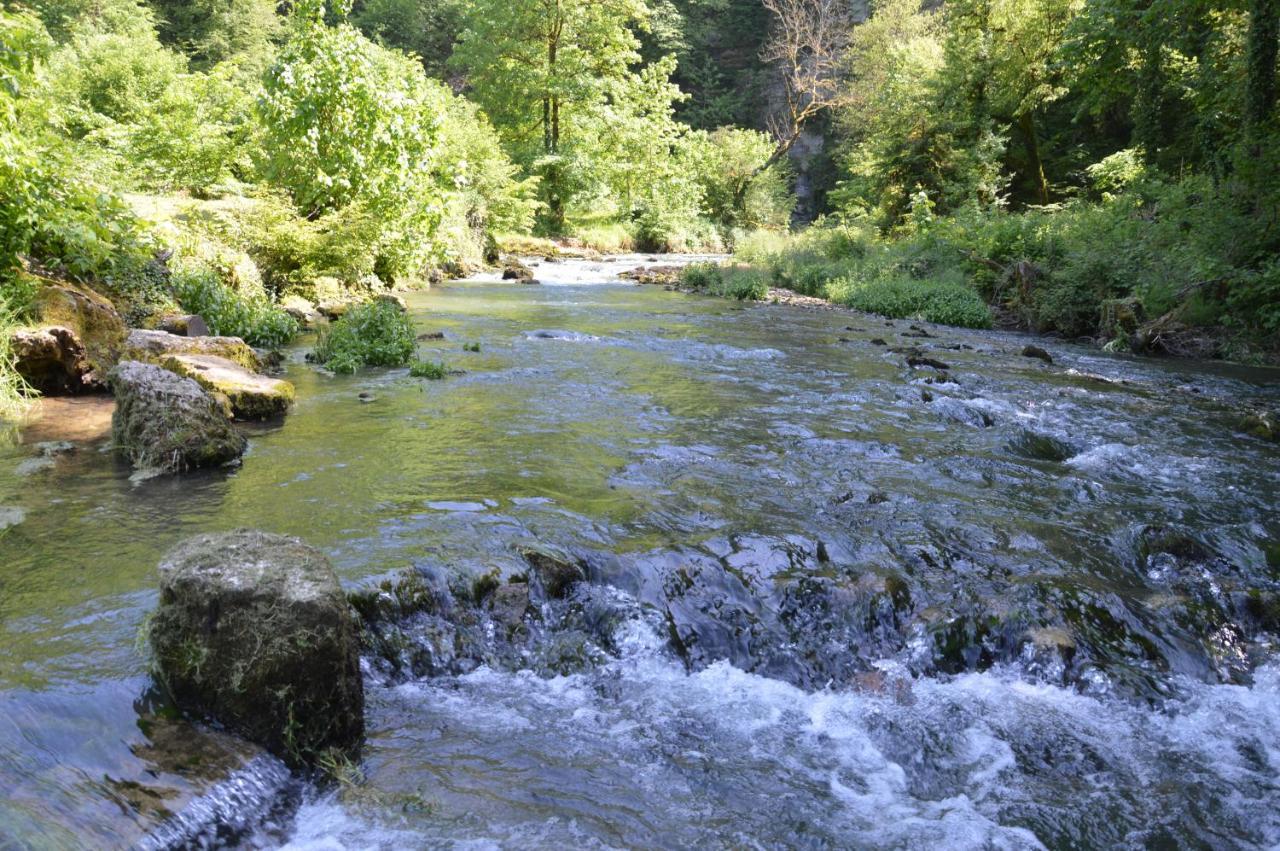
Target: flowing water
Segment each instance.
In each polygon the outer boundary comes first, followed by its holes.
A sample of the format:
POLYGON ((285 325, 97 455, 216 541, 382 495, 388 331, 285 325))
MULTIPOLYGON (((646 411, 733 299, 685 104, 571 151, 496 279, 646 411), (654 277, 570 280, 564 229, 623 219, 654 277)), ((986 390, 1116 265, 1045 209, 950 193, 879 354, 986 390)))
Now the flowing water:
POLYGON ((542 287, 486 280, 452 283, 408 299, 425 353, 459 371, 442 382, 412 379, 401 369, 334 378, 304 363, 305 344, 285 364, 300 401, 284 423, 255 430, 242 468, 142 482, 80 429, 75 451, 42 457, 34 431, 0 459, 0 848, 220 845, 256 847, 1275 848, 1280 838, 1280 451, 1236 428, 1247 410, 1280 408, 1276 372, 1124 358, 1054 343, 1054 365, 1019 355, 1026 339, 776 305, 746 305, 619 283, 612 274, 626 262, 541 265, 542 287), (436 601, 421 611, 378 611, 365 661, 369 738, 353 782, 317 787, 228 736, 184 725, 154 689, 136 635, 156 600, 156 563, 188 534, 248 526, 299 536, 327 552, 350 590, 387 602, 378 585, 412 572, 436 601), (587 580, 552 593, 521 551, 531 547, 575 566, 587 580), (517 617, 502 613, 495 584, 521 579, 517 617))

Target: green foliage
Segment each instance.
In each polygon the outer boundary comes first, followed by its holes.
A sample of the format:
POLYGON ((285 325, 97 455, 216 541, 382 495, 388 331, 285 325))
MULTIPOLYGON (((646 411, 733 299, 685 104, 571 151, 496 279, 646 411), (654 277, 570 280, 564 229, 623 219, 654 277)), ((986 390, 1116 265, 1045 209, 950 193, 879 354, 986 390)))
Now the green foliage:
POLYGON ((159 15, 159 35, 164 42, 190 55, 197 65, 206 68, 236 56, 259 60, 270 50, 271 42, 281 34, 282 26, 275 0, 158 0, 151 0, 159 15))
POLYGON ((253 346, 276 348, 286 344, 300 331, 295 319, 275 306, 263 293, 243 293, 225 283, 217 271, 207 266, 197 265, 189 268, 183 267, 175 270, 172 279, 173 291, 183 311, 201 316, 215 335, 240 337, 253 346))
POLYGON ((701 190, 703 210, 710 220, 727 232, 737 229, 784 228, 789 225, 795 199, 789 189, 785 166, 775 166, 760 174, 759 169, 766 163, 774 149, 774 142, 767 134, 745 129, 721 128, 712 132, 698 131, 689 133, 681 140, 677 162, 691 173, 701 190))
POLYGON ((365 366, 404 366, 414 357, 415 343, 412 325, 407 315, 396 305, 387 301, 376 300, 356 306, 322 333, 314 353, 314 359, 335 373, 350 374, 365 366))
POLYGON ((302 214, 314 219, 327 214, 338 216, 335 226, 345 230, 374 256, 374 271, 388 278, 420 274, 436 252, 434 238, 442 216, 443 194, 435 171, 437 139, 443 106, 438 92, 430 89, 420 66, 411 59, 373 44, 349 24, 326 25, 322 0, 307 0, 294 5, 289 38, 268 75, 258 109, 263 127, 266 175, 289 191, 302 214))
POLYGON ((365 0, 354 14, 354 23, 369 37, 388 46, 416 55, 430 76, 443 78, 455 43, 463 28, 464 4, 461 0, 365 0))
POLYGON ((23 414, 27 406, 30 390, 16 370, 11 344, 11 336, 18 324, 17 308, 10 302, 8 293, 0 288, 0 424, 17 419, 23 414))
POLYGON ((962 327, 987 328, 992 324, 991 313, 976 291, 960 279, 949 276, 940 280, 925 280, 899 276, 889 276, 867 279, 852 276, 834 279, 826 287, 832 301, 852 308, 893 318, 909 318, 962 327))
POLYGON ((768 276, 761 270, 740 266, 726 266, 710 263, 697 263, 686 266, 681 273, 681 283, 689 289, 717 296, 739 300, 762 300, 767 297, 769 288, 768 276))
POLYGON ((440 380, 446 378, 448 374, 448 369, 443 361, 436 362, 421 360, 417 360, 410 365, 410 373, 411 377, 428 379, 429 380, 440 380))

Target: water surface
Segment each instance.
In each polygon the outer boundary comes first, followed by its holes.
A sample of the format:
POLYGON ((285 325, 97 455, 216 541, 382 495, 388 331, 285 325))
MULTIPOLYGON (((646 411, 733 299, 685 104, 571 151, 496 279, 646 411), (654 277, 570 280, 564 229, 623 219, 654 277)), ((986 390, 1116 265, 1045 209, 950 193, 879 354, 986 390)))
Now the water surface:
POLYGON ((300 400, 285 422, 257 430, 240 469, 134 483, 127 468, 91 441, 45 463, 31 442, 0 451, 0 837, 19 847, 125 846, 183 816, 189 776, 156 765, 164 701, 152 688, 135 636, 156 599, 156 562, 185 535, 247 526, 301 537, 327 552, 352 590, 410 569, 439 580, 526 572, 518 547, 538 543, 582 558, 592 577, 569 600, 541 603, 524 638, 465 653, 460 640, 407 670, 366 659, 370 737, 359 786, 339 791, 300 786, 265 759, 214 791, 227 840, 258 847, 1006 847, 1271 847, 1280 842, 1280 671, 1273 634, 1280 624, 1280 460, 1276 447, 1236 430, 1243 410, 1280 405, 1275 372, 1117 357, 1055 344, 1053 366, 1019 355, 1025 339, 833 312, 725 302, 610 281, 618 263, 541 266, 542 286, 460 281, 408 298, 418 331, 445 334, 420 346, 461 374, 422 382, 394 369, 335 378, 304 363, 305 345, 291 351, 286 369, 300 400), (908 367, 912 347, 950 368, 908 367))

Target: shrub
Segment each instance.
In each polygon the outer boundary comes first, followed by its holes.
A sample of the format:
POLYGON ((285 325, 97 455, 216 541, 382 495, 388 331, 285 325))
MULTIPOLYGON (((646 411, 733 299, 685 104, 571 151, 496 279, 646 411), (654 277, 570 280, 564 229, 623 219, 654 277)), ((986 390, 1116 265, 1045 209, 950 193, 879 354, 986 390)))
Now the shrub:
POLYGON ((415 352, 415 341, 410 318, 396 305, 387 301, 372 301, 357 306, 323 332, 312 357, 334 373, 351 374, 363 366, 403 366, 409 363, 415 352))
POLYGON ((16 371, 11 344, 11 336, 17 325, 17 312, 8 300, 8 295, 0 289, 0 423, 15 420, 21 416, 26 408, 30 390, 26 383, 16 371))
POLYGON ((710 263, 696 263, 685 267, 681 274, 681 282, 690 289, 722 297, 740 300, 762 300, 768 295, 769 285, 767 276, 763 271, 743 266, 721 266, 710 263))
POLYGON ((410 365, 410 376, 417 378, 422 378, 430 380, 438 380, 443 379, 447 376, 448 372, 447 368, 443 361, 435 362, 422 360, 418 360, 410 365))
POLYGON ((987 328, 992 326, 991 313, 976 291, 960 279, 922 280, 899 276, 887 276, 873 279, 840 278, 829 284, 829 294, 833 301, 855 309, 892 318, 911 318, 960 327, 987 328))
POLYGON ((300 331, 296 320, 273 304, 264 294, 242 293, 224 283, 217 272, 211 268, 199 267, 175 270, 173 277, 173 289, 180 305, 186 312, 201 315, 213 334, 240 337, 253 346, 278 347, 286 344, 300 331))

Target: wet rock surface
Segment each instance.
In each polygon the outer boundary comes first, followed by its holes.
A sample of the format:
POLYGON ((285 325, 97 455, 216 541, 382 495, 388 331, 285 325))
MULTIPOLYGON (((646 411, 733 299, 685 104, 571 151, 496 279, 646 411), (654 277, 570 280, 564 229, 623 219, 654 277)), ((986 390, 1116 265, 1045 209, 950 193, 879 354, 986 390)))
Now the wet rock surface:
POLYGON ((160 676, 177 703, 192 714, 211 717, 291 761, 308 763, 330 748, 349 750, 358 746, 364 733, 364 695, 358 660, 358 643, 353 621, 332 566, 320 552, 295 539, 246 530, 227 534, 198 536, 178 546, 160 563, 161 599, 148 634, 160 676))
POLYGON ((112 439, 114 447, 128 458, 135 468, 146 472, 178 473, 191 469, 223 465, 238 459, 247 447, 247 440, 230 425, 226 408, 197 383, 158 366, 125 360, 111 372, 110 381, 117 403, 112 418, 112 439))

